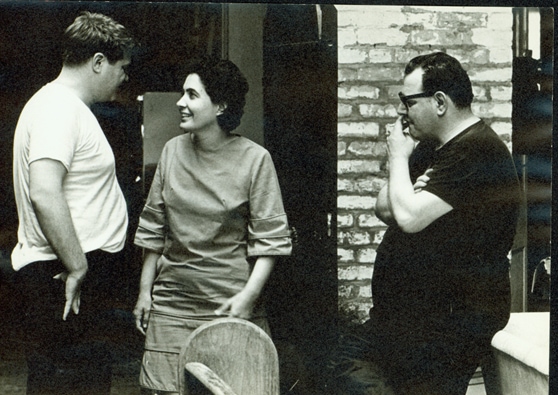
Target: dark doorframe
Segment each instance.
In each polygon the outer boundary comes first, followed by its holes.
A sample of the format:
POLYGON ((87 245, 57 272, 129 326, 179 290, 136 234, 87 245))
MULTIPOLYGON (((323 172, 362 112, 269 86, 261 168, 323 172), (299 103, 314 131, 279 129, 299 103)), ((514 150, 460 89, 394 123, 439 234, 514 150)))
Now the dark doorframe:
POLYGON ((270 5, 264 21, 264 74, 263 85, 264 107, 264 137, 266 147, 272 154, 281 185, 285 207, 293 233, 294 247, 292 256, 278 261, 269 285, 268 310, 274 339, 279 344, 286 342, 303 351, 306 365, 315 370, 321 370, 336 332, 337 298, 336 204, 337 198, 337 24, 335 7, 310 5, 270 5))

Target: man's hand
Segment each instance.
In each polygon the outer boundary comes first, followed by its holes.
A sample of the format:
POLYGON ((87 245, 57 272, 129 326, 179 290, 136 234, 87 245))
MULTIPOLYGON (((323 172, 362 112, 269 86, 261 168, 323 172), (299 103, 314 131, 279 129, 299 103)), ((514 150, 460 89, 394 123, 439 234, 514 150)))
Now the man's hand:
POLYGON ((402 123, 402 117, 400 116, 394 124, 388 125, 386 127, 386 134, 387 146, 390 159, 393 158, 402 158, 407 160, 411 155, 414 149, 416 142, 410 134, 406 131, 404 131, 402 123))
POLYGON ((81 287, 87 271, 87 267, 86 269, 69 272, 63 272, 58 274, 53 277, 54 279, 64 281, 65 283, 65 297, 66 301, 63 313, 63 319, 65 322, 71 310, 75 314, 79 314, 80 301, 81 287))
POLYGON ((427 184, 430 180, 429 176, 433 169, 431 168, 430 168, 426 170, 424 174, 418 177, 414 185, 413 184, 414 192, 418 193, 422 191, 422 190, 427 184))

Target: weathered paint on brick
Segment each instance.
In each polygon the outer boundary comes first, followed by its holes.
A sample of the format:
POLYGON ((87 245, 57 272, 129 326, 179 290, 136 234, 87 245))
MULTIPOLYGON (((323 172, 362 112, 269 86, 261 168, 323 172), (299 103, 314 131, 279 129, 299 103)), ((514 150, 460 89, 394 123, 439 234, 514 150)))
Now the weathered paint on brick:
POLYGON ((340 141, 338 143, 338 147, 337 152, 338 156, 342 156, 345 155, 347 146, 346 142, 340 141))
POLYGON ((337 204, 339 209, 345 209, 349 210, 354 209, 373 209, 375 205, 376 198, 371 196, 350 196, 340 195, 337 199, 337 204))
POLYGON ((361 104, 357 107, 359 108, 359 113, 365 118, 372 118, 370 117, 378 118, 393 117, 397 117, 396 105, 392 104, 383 105, 373 104, 361 104))
POLYGON ((358 157, 364 156, 379 157, 385 157, 387 154, 387 148, 386 144, 382 142, 366 141, 355 141, 351 142, 347 151, 358 157))
POLYGON ((340 103, 338 103, 338 116, 339 118, 348 117, 351 115, 352 111, 352 106, 348 104, 340 103))
POLYGON ((484 103, 472 103, 472 109, 473 113, 481 118, 510 118, 512 111, 512 107, 511 103, 486 102, 484 103))
POLYGON ((355 261, 354 260, 354 252, 355 251, 347 249, 339 248, 337 250, 338 261, 342 263, 343 262, 355 261))
POLYGON ((362 214, 358 215, 357 224, 358 222, 359 227, 364 228, 366 228, 381 227, 386 225, 375 215, 371 213, 366 213, 368 214, 362 214))
POLYGON ((372 264, 375 262, 376 254, 376 250, 373 248, 362 248, 357 251, 356 256, 356 261, 359 263, 368 263, 372 264))
POLYGON ((342 86, 338 88, 338 98, 349 99, 361 98, 374 99, 378 99, 379 95, 379 88, 366 85, 361 85, 357 86, 342 86))
POLYGON ((501 82, 506 83, 511 81, 512 72, 511 65, 510 67, 485 69, 474 69, 469 71, 469 76, 472 82, 501 82))
POLYGON ((511 101, 512 93, 512 87, 510 86, 506 86, 498 85, 500 86, 496 86, 490 87, 490 95, 492 99, 493 100, 500 101, 504 101, 508 102, 511 101))
POLYGON ((337 224, 338 228, 351 227, 352 227, 354 223, 354 219, 352 214, 338 214, 337 217, 337 224))
POLYGON ((338 160, 338 174, 363 173, 378 173, 380 170, 381 162, 376 160, 338 160))
POLYGON ((355 266, 357 265, 345 268, 340 268, 338 271, 338 278, 341 280, 370 280, 372 275, 372 268, 369 266, 361 266, 363 265, 355 266))
POLYGON ((372 122, 342 122, 338 124, 338 137, 366 137, 370 138, 379 136, 379 127, 378 123, 372 122))

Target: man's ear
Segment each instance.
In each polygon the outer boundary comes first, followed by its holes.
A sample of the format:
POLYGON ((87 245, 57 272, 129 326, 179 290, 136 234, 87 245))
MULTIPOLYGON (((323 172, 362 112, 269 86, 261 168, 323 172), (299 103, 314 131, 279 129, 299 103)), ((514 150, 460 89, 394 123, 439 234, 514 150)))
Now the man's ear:
POLYGON ((226 103, 222 103, 218 105, 217 114, 217 116, 222 115, 227 107, 227 105, 226 103))
POLYGON ((447 111, 449 98, 444 92, 438 91, 433 96, 436 102, 436 104, 438 115, 442 115, 447 111))
POLYGON ((94 54, 91 61, 92 63, 92 67, 94 72, 98 73, 101 71, 103 63, 107 61, 106 56, 102 53, 99 52, 94 54))

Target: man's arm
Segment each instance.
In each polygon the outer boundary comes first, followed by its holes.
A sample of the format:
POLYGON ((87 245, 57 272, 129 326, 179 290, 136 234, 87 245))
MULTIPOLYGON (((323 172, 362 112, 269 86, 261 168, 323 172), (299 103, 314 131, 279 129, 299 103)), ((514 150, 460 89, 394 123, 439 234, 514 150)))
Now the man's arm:
POLYGON ((79 311, 80 297, 80 288, 88 268, 87 261, 74 228, 67 202, 63 193, 63 181, 67 173, 66 168, 58 161, 50 159, 41 159, 30 163, 30 199, 42 230, 45 236, 55 253, 67 269, 67 273, 56 277, 66 281, 65 292, 66 302, 62 318, 65 320, 71 309, 76 315, 79 311))
POLYGON ((396 223, 392 211, 388 197, 388 183, 386 183, 379 192, 377 198, 375 208, 375 215, 382 221, 389 226, 395 225, 396 223))
POLYGON ((393 217, 397 224, 404 232, 413 233, 421 231, 437 219, 451 211, 452 206, 432 193, 422 190, 416 191, 410 177, 408 161, 415 144, 411 136, 403 133, 400 120, 398 120, 393 130, 387 138, 389 155, 389 181, 387 191, 388 202, 393 217))

